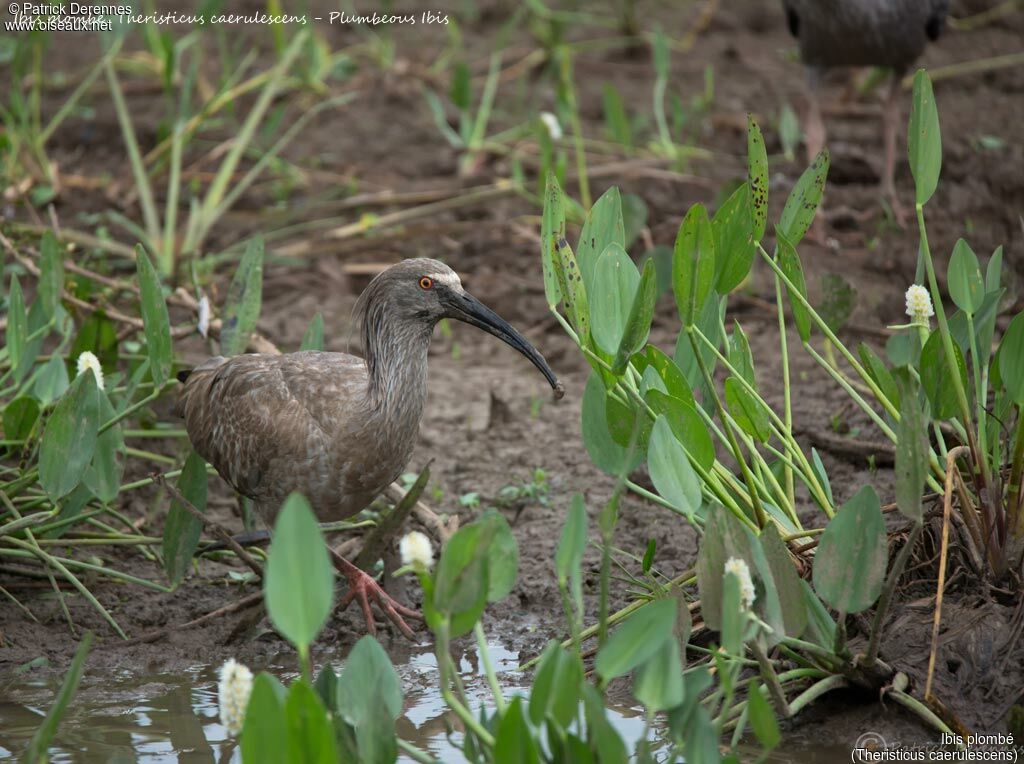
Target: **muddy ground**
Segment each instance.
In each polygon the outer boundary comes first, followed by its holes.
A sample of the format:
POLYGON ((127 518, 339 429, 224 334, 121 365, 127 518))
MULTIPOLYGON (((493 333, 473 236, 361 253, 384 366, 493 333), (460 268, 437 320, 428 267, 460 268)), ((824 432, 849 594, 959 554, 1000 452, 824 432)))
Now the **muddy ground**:
MULTIPOLYGON (((296 349, 312 315, 323 312, 328 349, 346 350, 357 290, 342 266, 420 256, 441 257, 459 271, 472 292, 529 335, 561 377, 568 394, 556 403, 535 370, 511 349, 467 326, 454 326, 452 337, 435 336, 430 362, 430 396, 411 470, 432 461, 431 506, 469 521, 476 511, 459 507, 458 496, 478 491, 483 507, 493 503, 503 486, 530 480, 536 468, 544 469, 549 483, 546 504, 528 503, 513 519, 521 557, 519 582, 509 599, 487 610, 487 632, 527 658, 565 630, 553 570, 554 551, 570 498, 580 491, 594 519, 614 483, 592 466, 579 436, 580 402, 588 368, 546 310, 537 248, 538 210, 513 196, 439 215, 406 237, 333 243, 314 234, 288 241, 307 244, 311 254, 268 265, 260 331, 283 349, 296 349)), ((776 124, 783 103, 804 110, 804 79, 777 3, 723 2, 689 52, 673 54, 671 89, 687 101, 702 88, 705 66, 714 67, 715 100, 695 139, 713 157, 692 162, 685 177, 635 171, 602 175, 591 184, 594 197, 614 183, 647 202, 650 240, 669 246, 690 203, 716 204, 717 189, 744 173, 744 112, 758 114, 771 154, 781 151, 776 124)), ((316 170, 291 194, 289 210, 336 191, 346 178, 361 192, 478 185, 510 173, 506 161, 492 158, 472 178, 456 179, 458 156, 437 131, 419 88, 446 41, 442 28, 396 29, 398 65, 387 75, 364 63, 355 76, 356 104, 321 115, 290 151, 290 159, 316 170)), ((1019 68, 936 79, 944 148, 943 180, 928 207, 930 245, 942 263, 960 235, 983 257, 1003 243, 1008 265, 1022 271, 1024 75, 1019 68)), ((877 186, 882 154, 877 95, 841 103, 841 81, 825 90, 826 117, 833 160, 827 195, 829 246, 804 243, 801 250, 812 295, 824 274, 839 274, 857 289, 858 300, 844 339, 881 344, 886 325, 902 322, 904 290, 913 280, 918 231, 893 226, 880 206, 877 186)), ((1004 654, 1015 603, 990 601, 960 578, 947 594, 946 642, 938 670, 939 697, 974 731, 999 731, 1008 708, 1021 697, 1024 644, 1004 654)), ((93 672, 123 667, 155 672, 236 656, 257 667, 283 647, 264 622, 236 615, 147 644, 122 646, 85 602, 68 599, 76 623, 103 636, 89 663, 93 672)), ((801 351, 793 354, 796 426, 821 450, 838 499, 869 482, 891 501, 892 476, 881 448, 872 469, 867 457, 827 443, 834 424, 861 441, 882 442, 801 351)), ((131 181, 114 114, 98 90, 94 116, 70 121, 54 140, 62 171, 86 177, 114 173, 105 190, 62 195, 56 210, 66 225, 121 198, 131 181)), ((93 590, 132 636, 189 620, 240 597, 244 590, 226 582, 226 566, 206 561, 173 595, 96 582, 93 590)), ((53 598, 34 597, 1 573, 0 582, 29 599, 42 624, 31 623, 9 604, 0 605, 0 674, 42 655, 58 668, 68 660, 74 644, 53 598)), ((649 57, 608 50, 581 53, 575 67, 586 134, 601 135, 601 84, 613 82, 635 113, 650 114, 652 69, 649 57)), ((693 566, 696 537, 676 516, 630 496, 622 504, 617 546, 641 555, 649 538, 657 538, 656 568, 670 578, 693 566)), ((889 731, 889 739, 932 739, 933 734, 896 710, 839 696, 809 712, 801 734, 851 741, 864 729, 889 731)), ((730 305, 750 336, 763 389, 781 404, 778 340, 768 274, 756 267, 753 280, 730 305)), ((933 591, 926 570, 903 591, 883 653, 919 681, 926 665, 933 591)), ((948 32, 922 59, 930 69, 1021 50, 1024 13, 978 29, 948 32)), ((551 108, 551 81, 533 70, 500 86, 494 128, 514 123, 521 102, 551 108)), ((487 46, 512 5, 485 2, 478 19, 460 21, 475 73, 486 71, 487 46)), ((230 245, 260 226, 268 199, 265 187, 247 196, 218 231, 216 245, 230 245)), ((688 30, 696 17, 689 4, 639 3, 643 27, 688 30)), ((343 655, 362 627, 354 613, 333 618, 318 645, 318 659, 343 655)), ((803 162, 772 164, 771 216, 776 218, 803 162)), ((124 512, 149 518, 143 529, 159 534, 167 501, 141 491, 124 512)), ((158 96, 142 88, 132 98, 144 151, 156 138, 144 115, 158 111, 158 96)), ((661 303, 651 339, 670 351, 679 323, 670 297, 661 303)), ((85 46, 53 46, 47 66, 71 68, 95 54, 85 46)), ((214 512, 237 527, 236 503, 223 483, 212 480, 214 512)), ((139 556, 108 557, 121 568, 155 579, 163 574, 139 556)), ((913 203, 912 179, 905 161, 898 162, 897 187, 906 207, 913 203)), ((587 605, 596 611, 597 552, 588 553, 587 605)), ((182 341, 177 351, 189 363, 208 354, 199 338, 182 341)), ((332 47, 361 40, 351 28, 326 31, 332 47)), ((532 41, 522 32, 511 39, 521 57, 532 41)), ((615 586, 613 605, 628 602, 625 586, 615 586)), ((601 30, 571 30, 571 38, 594 38, 601 30)))

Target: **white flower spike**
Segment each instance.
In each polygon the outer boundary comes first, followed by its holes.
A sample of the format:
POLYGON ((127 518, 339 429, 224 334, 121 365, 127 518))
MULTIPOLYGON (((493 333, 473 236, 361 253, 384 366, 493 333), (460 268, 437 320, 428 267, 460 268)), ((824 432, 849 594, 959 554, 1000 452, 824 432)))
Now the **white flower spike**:
POLYGON ((556 115, 550 112, 541 112, 539 116, 546 128, 552 140, 557 141, 563 138, 563 131, 556 115))
POLYGON ((929 292, 925 286, 915 284, 908 288, 905 295, 906 305, 906 312, 913 324, 928 326, 930 317, 934 315, 934 309, 929 292))
POLYGON ((403 566, 421 567, 429 570, 433 565, 433 550, 431 542, 426 535, 418 531, 412 531, 404 536, 400 541, 399 548, 401 559, 403 566))
POLYGON ((100 362, 96 355, 90 351, 85 351, 78 356, 77 363, 77 375, 80 375, 87 370, 91 370, 94 375, 97 386, 100 390, 104 390, 104 378, 100 362))
POLYGON ((249 668, 232 658, 225 662, 220 670, 220 677, 218 687, 218 701, 221 721, 230 736, 237 737, 242 729, 246 711, 253 684, 253 675, 249 668))
POLYGON ((749 610, 755 599, 756 595, 748 565, 743 559, 732 557, 727 560, 724 570, 726 574, 731 573, 735 574, 738 578, 740 583, 741 605, 743 610, 749 610))

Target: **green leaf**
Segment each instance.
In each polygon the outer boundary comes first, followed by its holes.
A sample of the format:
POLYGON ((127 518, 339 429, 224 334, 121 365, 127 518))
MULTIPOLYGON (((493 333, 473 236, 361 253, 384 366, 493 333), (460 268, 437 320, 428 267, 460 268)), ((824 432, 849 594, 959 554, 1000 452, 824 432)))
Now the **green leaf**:
POLYGON ((715 274, 715 244, 710 222, 703 204, 697 204, 691 207, 681 224, 675 243, 673 261, 673 280, 675 297, 679 313, 685 326, 693 325, 712 291, 715 274))
POLYGON ((760 128, 752 115, 748 114, 747 118, 748 128, 748 183, 750 191, 750 207, 752 226, 752 241, 759 242, 763 236, 766 228, 768 208, 768 166, 766 148, 760 128))
POLYGON ((823 148, 817 155, 795 184, 787 200, 776 230, 781 232, 794 246, 798 245, 813 222, 822 198, 830 160, 828 150, 823 148))
POLYGON ((751 550, 751 535, 744 525, 720 504, 713 504, 708 514, 704 536, 699 549, 696 567, 697 582, 702 604, 702 614, 707 625, 713 629, 720 629, 722 620, 723 579, 725 562, 730 558, 735 557, 744 560, 752 572, 757 570, 751 550))
POLYGON ((470 631, 482 613, 487 601, 489 587, 486 555, 492 530, 478 522, 460 528, 449 540, 443 549, 434 579, 434 588, 431 605, 441 616, 452 620, 451 633, 454 638, 470 631))
MULTIPOLYGON (((172 586, 177 586, 189 569, 202 532, 202 522, 185 509, 177 500, 172 500, 165 524, 163 540, 164 567, 172 586)), ((178 491, 194 506, 201 511, 206 510, 208 481, 205 462, 194 450, 189 453, 177 482, 178 491)))
POLYGON ((734 321, 734 330, 728 341, 728 359, 731 366, 735 368, 739 375, 744 380, 756 391, 758 390, 753 358, 748 339, 746 335, 738 321, 734 321))
POLYGON ((652 482, 660 495, 674 506, 692 522, 701 504, 701 485, 685 451, 673 432, 665 415, 659 415, 654 424, 648 448, 648 468, 652 482))
POLYGON ((968 244, 962 238, 957 240, 948 267, 947 277, 950 296, 954 303, 963 311, 972 315, 977 313, 981 307, 986 293, 986 288, 981 272, 977 257, 968 244))
MULTIPOLYGON (((950 373, 940 330, 936 329, 932 333, 921 352, 920 367, 920 375, 922 387, 931 407, 931 416, 937 420, 953 418, 960 413, 955 385, 950 382, 950 373)), ((953 351, 963 387, 967 389, 967 368, 962 352, 957 344, 953 342, 953 351)))
POLYGON ((613 365, 613 373, 619 375, 623 373, 632 355, 640 351, 646 343, 648 338, 658 295, 657 270, 653 259, 648 259, 644 264, 639 285, 636 290, 613 365))
POLYGON ((65 360, 59 354, 53 354, 50 358, 40 369, 33 386, 33 390, 40 403, 45 406, 60 398, 70 385, 65 360))
POLYGON ((25 307, 23 294, 17 274, 12 274, 8 298, 8 320, 6 330, 6 344, 12 369, 18 369, 25 354, 28 334, 28 317, 25 307))
POLYGON ((555 559, 557 577, 560 586, 565 587, 571 576, 579 577, 581 564, 587 541, 587 519, 584 502, 581 494, 575 494, 572 499, 557 549, 555 559))
POLYGON ((532 733, 527 723, 523 709, 523 700, 521 696, 515 696, 509 704, 499 722, 495 735, 493 754, 494 764, 540 764, 541 757, 532 733))
POLYGON ((1017 407, 1024 407, 1024 313, 1019 313, 1009 324, 1000 344, 998 353, 999 371, 1004 385, 1010 398, 1017 407))
POLYGON ((666 711, 681 704, 684 699, 684 688, 679 641, 673 637, 662 641, 657 651, 636 669, 633 684, 633 695, 650 711, 666 711))
MULTIPOLYGON (((98 436, 92 460, 83 477, 83 482, 100 501, 110 503, 118 496, 124 468, 125 446, 120 424, 116 424, 98 436)), ((99 391, 100 422, 106 422, 115 418, 115 412, 105 392, 99 391)))
POLYGON ((311 321, 303 337, 300 347, 301 351, 311 350, 322 351, 324 348, 324 323, 322 314, 318 312, 311 321))
POLYGON ((28 437, 39 417, 40 407, 36 400, 27 396, 20 396, 10 401, 4 408, 2 417, 4 437, 11 440, 22 440, 28 437))
POLYGON ((860 343, 857 349, 862 363, 868 373, 887 399, 896 407, 900 407, 900 393, 894 377, 882 359, 866 344, 860 343))
POLYGON ((635 265, 620 245, 614 243, 609 245, 597 260, 588 300, 592 310, 592 330, 594 343, 607 354, 615 354, 622 343, 625 330, 640 280, 640 275, 635 265))
POLYGON ((24 760, 28 762, 47 762, 48 752, 64 715, 76 692, 84 670, 84 666, 93 640, 93 633, 87 630, 83 635, 72 661, 68 668, 61 686, 50 708, 42 722, 35 731, 26 751, 24 760))
POLYGON ((551 640, 540 657, 529 699, 529 716, 534 725, 540 725, 549 717, 553 718, 559 726, 566 729, 576 716, 580 697, 580 686, 583 680, 582 668, 578 659, 561 648, 557 641, 551 640))
POLYGON ((245 715, 240 740, 241 753, 243 761, 252 762, 289 762, 288 739, 288 729, 283 707, 285 696, 285 690, 277 679, 266 672, 260 672, 255 678, 245 715))
POLYGON ((162 385, 169 377, 172 365, 173 354, 168 313, 158 276, 141 244, 135 247, 140 294, 140 303, 151 373, 156 386, 162 385))
POLYGON ((715 449, 709 430, 697 410, 695 403, 685 401, 657 390, 649 390, 645 396, 645 400, 654 412, 666 418, 676 438, 693 460, 693 464, 705 470, 710 470, 715 460, 715 449))
POLYGON ((756 250, 753 238, 753 223, 750 202, 749 186, 743 182, 719 208, 711 221, 715 251, 715 290, 720 294, 727 294, 739 286, 746 278, 751 268, 756 250))
POLYGON ((365 635, 352 648, 345 662, 344 668, 337 684, 337 710, 347 722, 357 727, 365 722, 373 713, 366 701, 373 695, 379 696, 390 719, 396 720, 402 713, 403 699, 400 679, 385 650, 373 636, 365 635))
POLYGON ((766 751, 770 751, 778 746, 781 741, 781 735, 776 717, 771 705, 762 694, 762 685, 752 685, 748 695, 748 713, 751 726, 756 737, 766 751))
MULTIPOLYGON (((562 292, 560 286, 560 263, 557 253, 558 242, 565 238, 565 216, 562 198, 562 192, 554 175, 549 172, 546 179, 541 236, 541 247, 543 278, 546 298, 550 308, 553 312, 562 299, 562 292)), ((595 258, 603 249, 593 254, 595 258)))
POLYGON ((306 652, 328 618, 334 600, 334 571, 327 552, 325 540, 307 500, 301 494, 293 493, 285 501, 276 520, 272 544, 266 567, 264 590, 268 613, 275 628, 297 647, 301 655, 306 652))
POLYGON ((291 685, 284 706, 284 714, 286 722, 288 747, 288 761, 305 764, 335 764, 339 760, 335 740, 334 727, 326 709, 314 690, 305 680, 300 678, 291 685))
POLYGON ((558 263, 559 288, 563 299, 563 304, 567 318, 576 331, 581 345, 589 345, 591 316, 585 287, 573 251, 564 237, 556 242, 555 253, 558 263))
MULTIPOLYGON (((808 616, 800 579, 787 545, 782 539, 776 523, 769 523, 761 532, 758 540, 767 566, 767 571, 757 567, 766 590, 758 605, 763 611, 774 610, 776 599, 786 637, 799 638, 807 628, 808 616)), ((770 644, 776 643, 782 636, 776 633, 770 644)))
POLYGON ((653 345, 648 345, 642 354, 635 356, 632 361, 638 371, 644 374, 648 368, 652 368, 658 375, 664 384, 665 392, 692 405, 695 404, 694 396, 686 377, 673 359, 657 347, 653 345))
POLYGON ((493 530, 487 555, 488 579, 488 590, 487 601, 491 603, 498 602, 509 595, 516 582, 519 558, 517 544, 508 522, 504 516, 492 507, 481 517, 481 521, 489 524, 493 530))
MULTIPOLYGON (((777 232, 777 260, 779 267, 793 285, 796 291, 806 299, 807 293, 801 261, 794 247, 783 234, 777 232)), ((811 317, 807 308, 794 293, 794 289, 787 287, 793 317, 800 337, 803 342, 809 342, 811 330, 811 317)))
POLYGON ((257 236, 249 240, 242 258, 229 286, 224 309, 221 337, 221 355, 230 356, 244 353, 252 333, 255 329, 261 310, 264 252, 263 237, 257 236))
POLYGON ((95 450, 101 413, 99 392, 93 373, 85 373, 78 376, 65 394, 57 403, 47 423, 40 446, 39 467, 40 482, 52 500, 56 500, 68 494, 78 485, 91 461, 95 450))
POLYGON ((1003 257, 1003 246, 999 245, 995 250, 989 260, 986 267, 986 291, 990 293, 999 290, 1001 285, 1001 277, 1003 257))
POLYGON ((43 234, 40 244, 40 275, 37 289, 40 300, 47 318, 53 316, 61 301, 65 277, 61 248, 52 231, 46 230, 43 234))
POLYGON ((841 275, 834 273, 821 274, 820 281, 821 300, 816 309, 823 320, 833 332, 838 333, 845 325, 852 314, 856 304, 857 290, 845 279, 841 275))
POLYGON ((942 150, 939 120, 930 78, 925 70, 919 69, 914 76, 912 106, 908 132, 908 149, 909 161, 915 182, 917 204, 923 205, 927 203, 936 189, 942 162, 942 150))
POLYGON ((608 720, 603 695, 592 684, 584 682, 582 686, 586 725, 588 732, 588 737, 593 747, 598 752, 600 764, 626 764, 630 761, 626 747, 613 723, 608 720))
POLYGON ((649 659, 661 646, 664 641, 674 638, 673 631, 678 607, 675 599, 667 598, 652 601, 635 611, 608 639, 598 652, 594 669, 606 681, 628 673, 649 659))
POLYGON ((606 409, 606 392, 599 373, 593 372, 588 378, 583 397, 581 416, 583 442, 589 455, 596 467, 609 474, 616 475, 624 471, 629 472, 638 465, 643 458, 643 454, 638 448, 627 464, 628 449, 618 444, 612 436, 606 409))
POLYGON ((871 486, 865 486, 841 507, 830 521, 821 537, 813 565, 813 580, 816 591, 829 606, 843 613, 858 613, 872 606, 880 594, 885 577, 887 560, 887 541, 885 525, 878 496, 871 486))
POLYGON ((922 496, 928 471, 929 444, 925 418, 919 400, 917 386, 907 374, 901 392, 900 420, 897 426, 897 435, 895 459, 896 502, 901 513, 914 522, 922 522, 922 496))
POLYGON ((771 435, 767 411, 765 405, 756 397, 746 390, 740 382, 735 377, 728 377, 724 383, 725 399, 728 409, 738 425, 744 432, 762 443, 766 443, 771 435))

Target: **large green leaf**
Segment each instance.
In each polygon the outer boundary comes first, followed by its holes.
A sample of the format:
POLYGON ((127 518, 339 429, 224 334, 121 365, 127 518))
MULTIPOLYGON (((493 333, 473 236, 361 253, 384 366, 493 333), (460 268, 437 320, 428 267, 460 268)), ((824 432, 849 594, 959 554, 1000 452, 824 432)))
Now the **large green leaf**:
POLYGON ((450 619, 452 636, 459 636, 471 630, 486 606, 490 589, 488 578, 487 553, 494 528, 485 523, 476 522, 459 529, 450 539, 443 549, 434 580, 434 589, 430 604, 440 617, 450 619))
POLYGON ((542 220, 541 241, 542 267, 545 293, 549 308, 553 311, 562 299, 559 274, 560 266, 557 256, 557 243, 565 237, 565 216, 561 190, 553 173, 547 173, 542 220))
MULTIPOLYGON (((941 420, 952 418, 960 414, 956 389, 950 378, 950 374, 940 329, 936 329, 932 333, 921 352, 920 365, 920 375, 922 387, 931 407, 931 414, 934 419, 941 420)), ((967 389, 967 368, 961 349, 957 344, 953 342, 953 351, 962 386, 967 389)))
POLYGON ((582 666, 578 659, 564 650, 556 641, 550 641, 540 657, 530 694, 529 707, 529 717, 535 725, 541 725, 550 715, 562 728, 567 728, 577 713, 580 696, 580 685, 583 680, 582 666))
POLYGON ((480 521, 489 524, 491 531, 487 560, 488 572, 488 591, 487 600, 491 603, 497 602, 508 596, 514 587, 517 578, 519 557, 517 543, 507 520, 498 510, 491 508, 485 512, 480 521))
POLYGON ((257 236, 249 240, 242 258, 229 286, 224 309, 221 337, 221 353, 226 356, 232 356, 245 352, 250 336, 255 329, 261 311, 264 253, 263 237, 257 236))
POLYGON ((56 500, 71 492, 79 483, 92 460, 96 445, 98 429, 101 423, 100 393, 93 374, 87 372, 78 376, 65 394, 57 403, 47 423, 40 446, 39 467, 40 482, 52 500, 56 500))
POLYGON ((596 466, 606 473, 616 475, 622 472, 629 472, 643 460, 643 453, 639 448, 627 462, 628 449, 618 444, 612 436, 608 420, 606 404, 606 392, 599 373, 594 372, 589 377, 584 391, 581 415, 581 425, 584 444, 589 455, 596 466))
POLYGON ((288 729, 284 712, 285 690, 278 680, 266 672, 260 672, 255 679, 246 712, 240 739, 242 760, 248 762, 289 762, 288 749, 288 729))
POLYGON ((644 264, 639 285, 636 289, 630 310, 613 365, 613 373, 620 374, 624 371, 632 355, 640 351, 646 343, 648 338, 658 295, 657 270, 653 259, 648 259, 644 264))
POLYGON ((763 696, 761 684, 751 684, 748 694, 748 713, 752 730, 766 752, 777 747, 781 740, 781 735, 776 717, 771 705, 763 696))
MULTIPOLYGON (((125 446, 120 424, 116 424, 98 435, 92 461, 83 476, 83 484, 87 486, 97 499, 103 502, 111 502, 118 496, 124 468, 125 446)), ((100 423, 106 422, 115 418, 115 412, 105 391, 99 391, 100 423)))
POLYGON ((688 517, 692 523, 701 503, 701 484, 682 445, 676 437, 665 415, 659 415, 654 424, 648 448, 648 469, 653 483, 660 495, 688 517))
POLYGON ((705 527, 705 532, 700 546, 696 568, 697 582, 702 604, 702 614, 707 625, 713 629, 720 629, 722 620, 723 578, 724 567, 727 560, 734 557, 745 561, 753 574, 756 569, 751 544, 751 534, 742 523, 721 505, 715 504, 710 509, 705 527))
POLYGON ((872 606, 880 594, 886 573, 887 553, 887 540, 884 520, 878 496, 871 486, 865 486, 839 509, 830 521, 821 537, 813 566, 813 580, 815 589, 825 602, 842 613, 858 613, 872 606))
POLYGON ((658 650, 635 670, 632 694, 650 711, 666 711, 681 704, 684 699, 684 686, 679 641, 673 637, 662 641, 658 650))
POLYGON ((276 520, 272 544, 266 568, 264 590, 269 616, 276 629, 295 645, 301 654, 306 651, 325 623, 332 608, 334 596, 334 570, 329 558, 324 537, 306 499, 301 494, 293 493, 285 501, 276 520))
POLYGON ((527 722, 523 707, 523 698, 517 695, 512 699, 500 720, 495 735, 493 764, 541 764, 541 755, 527 722))
POLYGON ((620 245, 613 243, 598 257, 592 280, 592 288, 588 293, 588 301, 592 311, 592 328, 593 338, 597 346, 610 355, 617 353, 621 343, 640 280, 640 275, 635 265, 620 245))
POLYGON ((985 285, 977 257, 968 244, 962 238, 957 240, 949 262, 947 279, 951 298, 958 308, 972 315, 978 312, 982 305, 986 291, 985 285))
POLYGON ((903 382, 900 409, 900 420, 897 426, 897 437, 895 459, 896 500, 899 511, 916 523, 922 521, 922 495, 928 471, 929 445, 925 417, 920 405, 917 386, 908 375, 900 375, 903 382))
POLYGON ((999 371, 1004 385, 1011 400, 1019 407, 1024 407, 1024 313, 1019 313, 1009 324, 1000 344, 998 353, 999 371))
POLYGON ((793 317, 800 337, 803 342, 809 342, 811 330, 811 317, 807 308, 797 295, 797 293, 806 299, 807 291, 801 262, 794 246, 781 232, 777 232, 777 263, 794 288, 787 287, 793 317))
POLYGON ((288 746, 288 761, 303 764, 336 764, 339 759, 335 739, 335 731, 331 718, 322 702, 313 689, 305 680, 300 678, 291 684, 284 706, 284 714, 286 722, 288 746))
POLYGON ((649 659, 661 646, 664 641, 674 638, 673 627, 675 623, 678 606, 675 599, 667 598, 653 601, 636 610, 610 637, 598 652, 594 668, 605 681, 625 675, 649 659))
MULTIPOLYGON (((164 568, 172 585, 176 586, 183 578, 189 568, 202 531, 202 522, 183 507, 178 500, 173 500, 164 526, 163 544, 164 568)), ((201 511, 206 511, 208 479, 205 462, 194 450, 189 453, 177 482, 178 491, 194 506, 201 511)))
POLYGON ((675 243, 673 262, 673 280, 675 297, 679 313, 684 325, 692 325, 696 320, 713 289, 715 277, 715 244, 710 222, 703 204, 697 204, 691 207, 681 224, 675 243))
POLYGON ((724 383, 725 399, 728 410, 739 426, 744 432, 762 443, 766 443, 771 435, 767 409, 760 399, 751 394, 735 377, 728 377, 724 383))
POLYGON ((666 418, 676 438, 693 460, 694 464, 705 470, 710 470, 715 460, 715 450, 710 431, 698 412, 695 403, 685 401, 657 390, 651 389, 645 395, 645 400, 654 412, 666 418))
POLYGON ((711 221, 715 248, 715 290, 720 294, 727 294, 740 285, 747 276, 752 265, 756 249, 752 236, 753 232, 753 224, 750 203, 749 187, 745 182, 719 207, 711 221))
POLYGON ((898 408, 900 404, 900 396, 897 384, 892 374, 881 358, 866 344, 860 343, 857 348, 862 364, 869 375, 889 401, 898 408))
POLYGON ((62 251, 58 242, 52 231, 46 229, 40 241, 40 272, 38 286, 38 295, 47 317, 53 316, 62 298, 65 277, 62 251))
MULTIPOLYGON (((775 611, 775 599, 778 604, 778 610, 786 636, 797 638, 802 635, 807 626, 808 618, 801 582, 793 558, 779 533, 778 526, 774 523, 769 523, 761 532, 759 539, 760 544, 768 570, 759 570, 765 589, 762 605, 766 613, 766 606, 771 605, 771 610, 775 611)), ((782 638, 780 634, 773 634, 773 639, 768 641, 773 644, 782 638)))
POLYGON ((10 401, 4 408, 2 418, 4 437, 10 440, 22 440, 28 437, 38 419, 40 411, 39 403, 35 399, 28 396, 20 396, 10 401))
POLYGON ((597 260, 611 244, 617 244, 625 250, 626 245, 621 194, 617 187, 611 187, 594 203, 583 225, 577 247, 577 257, 585 288, 588 296, 592 294, 592 286, 597 260))
POLYGON ((926 71, 920 68, 914 76, 912 106, 908 132, 908 152, 911 169, 915 181, 916 203, 922 205, 927 203, 936 189, 941 169, 942 159, 941 135, 938 114, 930 79, 926 71))
POLYGON ((829 154, 827 149, 823 149, 817 155, 795 184, 785 204, 777 229, 795 246, 799 243, 813 222, 823 195, 825 183, 829 167, 829 154))
POLYGON ((750 191, 750 208, 752 224, 752 238, 753 242, 759 242, 763 236, 766 228, 768 208, 768 167, 766 147, 760 128, 752 115, 748 114, 747 118, 748 128, 748 184, 750 191))
POLYGON ((375 695, 379 696, 391 720, 397 719, 402 713, 403 697, 400 679, 384 649, 374 637, 365 634, 353 647, 345 661, 345 665, 336 687, 337 696, 336 705, 343 718, 354 726, 362 725, 374 712, 366 702, 369 697, 375 695))
POLYGON ((166 381, 170 374, 173 356, 168 313, 158 276, 143 247, 139 245, 135 248, 140 295, 140 303, 151 373, 155 384, 160 385, 166 381))

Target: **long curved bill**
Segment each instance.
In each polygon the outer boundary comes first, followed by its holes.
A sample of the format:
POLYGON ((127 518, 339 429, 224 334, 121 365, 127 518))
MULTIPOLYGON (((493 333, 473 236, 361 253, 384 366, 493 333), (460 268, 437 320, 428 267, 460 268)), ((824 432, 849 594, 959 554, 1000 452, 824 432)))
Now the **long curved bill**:
POLYGON ((513 327, 496 313, 467 292, 450 291, 444 296, 449 317, 459 320, 477 327, 500 339, 524 355, 542 373, 553 389, 555 398, 561 398, 564 394, 564 386, 559 381, 543 357, 530 342, 513 327))

